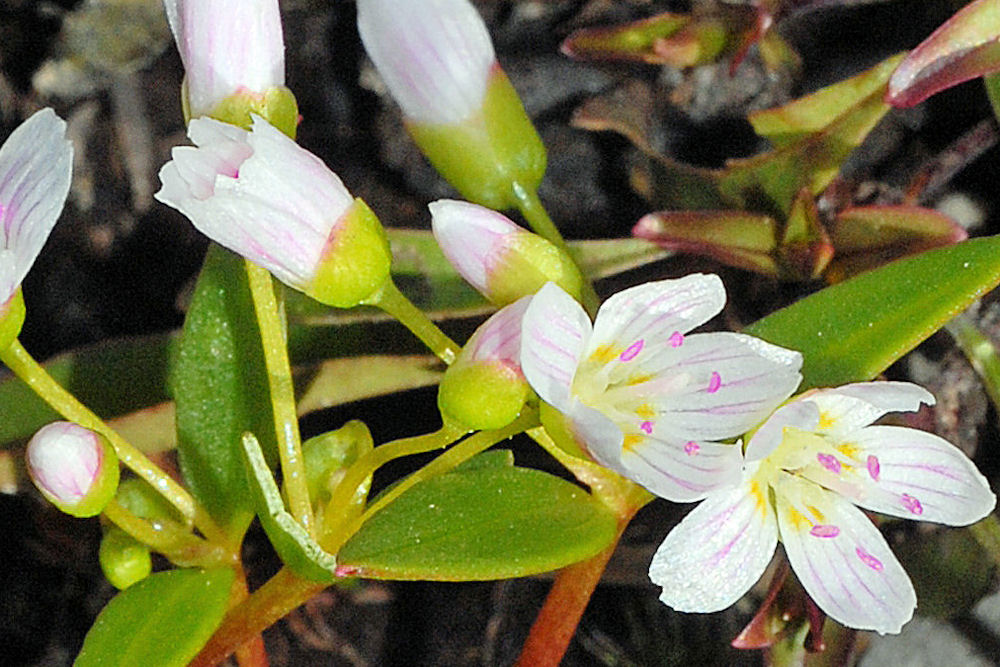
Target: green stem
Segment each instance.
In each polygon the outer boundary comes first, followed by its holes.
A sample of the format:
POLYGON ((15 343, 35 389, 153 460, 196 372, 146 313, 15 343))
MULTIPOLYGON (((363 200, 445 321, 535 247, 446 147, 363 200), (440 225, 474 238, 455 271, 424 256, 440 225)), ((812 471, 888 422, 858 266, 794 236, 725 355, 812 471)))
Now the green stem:
POLYGON ((42 366, 35 361, 16 338, 9 347, 0 353, 0 360, 50 406, 66 419, 105 436, 114 448, 120 462, 146 481, 180 512, 183 517, 194 524, 210 541, 220 544, 227 544, 225 536, 208 514, 184 488, 151 461, 139 450, 128 442, 54 380, 42 366))
POLYGON ((537 412, 526 409, 522 415, 504 428, 476 433, 443 453, 425 466, 410 475, 385 492, 358 517, 350 518, 332 526, 328 536, 322 543, 323 548, 332 553, 336 553, 349 538, 373 515, 418 483, 445 473, 500 441, 509 438, 538 424, 537 412))
MULTIPOLYGON (((367 452, 351 465, 334 490, 324 512, 324 516, 344 516, 348 514, 347 509, 364 500, 357 498, 359 490, 365 485, 365 481, 375 470, 392 460, 405 456, 423 453, 446 447, 466 433, 446 425, 434 433, 398 440, 386 443, 367 452)), ((326 526, 321 530, 320 541, 325 544, 332 537, 340 521, 326 526)))
POLYGON ((290 511, 295 520, 309 532, 310 536, 315 537, 315 529, 302 450, 285 332, 271 276, 266 270, 247 260, 245 264, 250 288, 261 336, 273 412, 276 438, 282 474, 290 511))
POLYGON ((590 278, 583 273, 578 253, 571 249, 565 241, 544 207, 534 188, 526 188, 519 183, 514 182, 512 188, 515 200, 521 213, 535 232, 555 245, 575 261, 584 279, 582 287, 581 299, 585 308, 592 317, 596 315, 600 302, 590 278))
POLYGON ((104 509, 102 513, 105 518, 137 540, 166 556, 177 565, 209 567, 216 566, 229 566, 238 561, 238 556, 212 543, 207 542, 175 524, 166 522, 151 522, 137 516, 113 499, 104 509))
POLYGON ((377 294, 365 303, 380 308, 403 324, 446 364, 450 365, 455 360, 461 348, 446 335, 418 308, 404 295, 400 291, 390 279, 377 294))
POLYGON ((995 117, 1000 121, 1000 73, 996 74, 990 74, 983 77, 985 88, 995 117))

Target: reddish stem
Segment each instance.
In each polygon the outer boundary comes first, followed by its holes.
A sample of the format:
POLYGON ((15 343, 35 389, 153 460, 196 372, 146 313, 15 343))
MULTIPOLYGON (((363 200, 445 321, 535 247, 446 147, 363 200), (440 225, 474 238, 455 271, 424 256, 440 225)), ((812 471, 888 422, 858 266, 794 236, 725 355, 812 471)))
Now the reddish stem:
POLYGON ((515 667, 557 667, 566 651, 589 600, 601 577, 627 522, 623 522, 613 543, 594 557, 567 567, 559 572, 542 608, 533 624, 515 667))
POLYGON ((260 633, 275 622, 325 588, 327 584, 304 580, 287 568, 280 571, 252 595, 227 613, 217 631, 188 667, 211 667, 220 663, 236 651, 260 640, 260 633))

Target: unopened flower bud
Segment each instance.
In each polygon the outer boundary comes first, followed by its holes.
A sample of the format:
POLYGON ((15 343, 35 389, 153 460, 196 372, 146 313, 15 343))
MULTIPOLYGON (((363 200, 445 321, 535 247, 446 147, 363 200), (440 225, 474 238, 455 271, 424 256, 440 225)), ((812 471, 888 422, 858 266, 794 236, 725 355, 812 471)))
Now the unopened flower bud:
POLYGON ((337 175, 330 171, 321 160, 257 115, 250 132, 209 118, 196 119, 189 124, 189 135, 197 147, 175 147, 172 158, 159 172, 162 188, 154 197, 184 213, 200 231, 216 242, 266 268, 282 282, 326 304, 339 307, 353 307, 379 292, 389 278, 391 256, 385 232, 377 218, 362 200, 353 198, 337 175))
POLYGON ((145 545, 139 542, 116 526, 111 526, 102 537, 98 553, 100 566, 108 581, 118 589, 123 590, 149 576, 152 569, 150 549, 145 545))
POLYGON ((99 514, 115 494, 119 478, 118 460, 113 449, 103 436, 75 424, 67 422, 55 422, 40 429, 27 445, 26 455, 28 471, 34 483, 44 496, 65 513, 78 517, 87 517, 99 514))
POLYGON ((469 430, 485 430, 502 428, 517 418, 531 391, 521 371, 519 358, 521 321, 531 297, 524 297, 501 309, 480 326, 466 344, 456 360, 446 371, 439 388, 438 405, 445 419, 469 430))
POLYGON ((444 254, 460 275, 491 301, 499 305, 504 305, 536 292, 547 282, 554 282, 576 298, 580 297, 583 279, 576 265, 567 254, 545 239, 522 228, 500 213, 477 205, 455 200, 439 200, 430 204, 433 233, 444 254))
POLYGON ((364 423, 353 419, 340 428, 310 438, 303 443, 302 448, 310 499, 316 504, 324 504, 329 500, 331 492, 341 477, 344 470, 357 459, 359 453, 370 450, 374 445, 370 431, 364 423))
POLYGON ((497 209, 515 207, 514 183, 532 191, 538 187, 546 166, 546 151, 515 90, 498 64, 485 24, 469 0, 358 0, 358 27, 365 48, 395 99, 400 103, 411 136, 438 171, 467 199, 497 209))
POLYGON ((278 0, 164 0, 165 9, 186 73, 183 98, 186 119, 210 116, 242 126, 249 126, 251 112, 256 112, 293 137, 298 113, 294 98, 284 85, 285 75, 284 48, 278 0))

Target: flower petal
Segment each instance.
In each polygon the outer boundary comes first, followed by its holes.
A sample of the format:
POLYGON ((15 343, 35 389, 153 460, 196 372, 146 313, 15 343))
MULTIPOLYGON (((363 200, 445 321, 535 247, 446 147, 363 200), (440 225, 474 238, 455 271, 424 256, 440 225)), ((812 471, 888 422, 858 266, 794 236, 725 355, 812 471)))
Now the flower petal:
POLYGON ((574 435, 579 443, 592 457, 596 462, 623 475, 629 475, 621 460, 624 435, 619 427, 601 412, 582 403, 574 398, 570 407, 566 412, 574 435))
POLYGON ((793 480, 787 483, 801 487, 807 496, 803 498, 813 517, 807 518, 801 504, 798 508, 788 501, 789 494, 783 491, 776 493, 778 522, 782 542, 791 566, 808 594, 830 618, 848 627, 885 633, 896 633, 912 616, 916 603, 915 592, 909 578, 893 554, 879 531, 861 511, 839 496, 807 481, 793 480))
POLYGON ((495 61, 493 46, 485 24, 469 0, 360 0, 357 4, 358 30, 366 50, 388 88, 408 118, 422 123, 441 124, 460 123, 480 109, 486 90, 488 75, 495 61))
POLYGON ((654 436, 645 437, 638 443, 624 449, 620 457, 627 476, 658 496, 674 502, 690 502, 703 499, 712 492, 739 484, 742 474, 743 459, 740 445, 661 439, 654 436))
POLYGON ((933 405, 935 400, 932 394, 922 387, 911 383, 901 382, 865 382, 850 384, 835 388, 819 390, 809 395, 807 399, 816 403, 820 410, 821 416, 818 432, 834 438, 844 437, 857 429, 867 426, 883 415, 890 412, 910 412, 918 410, 921 404, 933 405))
POLYGON ((686 612, 713 612, 729 607, 745 594, 764 572, 773 555, 777 540, 777 526, 766 496, 749 482, 730 490, 710 495, 670 532, 653 557, 649 571, 650 580, 663 588, 659 600, 676 610, 686 612))
POLYGON ((853 500, 862 507, 888 515, 960 526, 968 525, 983 518, 993 510, 997 501, 985 478, 971 461, 955 446, 934 434, 910 428, 891 426, 872 426, 855 433, 849 445, 862 465, 856 468, 854 478, 861 482, 861 497, 853 500))
POLYGON ((66 124, 50 107, 37 112, 15 129, 0 148, 0 251, 3 255, 3 265, 0 269, 0 305, 5 304, 23 280, 44 245, 64 206, 71 182, 73 148, 71 142, 65 138, 66 124))
POLYGON ((561 288, 549 282, 533 297, 524 315, 522 324, 521 363, 523 373, 531 386, 541 398, 564 413, 569 411, 575 400, 571 396, 571 386, 575 372, 591 333, 591 323, 581 306, 561 288))
MULTIPOLYGON (((800 382, 801 355, 746 335, 730 333, 711 333, 688 336, 680 347, 647 362, 640 370, 652 376, 649 400, 658 414, 657 424, 663 434, 681 440, 716 440, 741 435, 759 423, 793 392, 800 382), (680 378, 687 378, 684 385, 671 391, 655 392, 656 384, 663 378, 677 384, 680 378)), ((644 385, 639 383, 633 389, 642 394, 644 385)))
POLYGON ((756 461, 764 459, 774 451, 781 443, 784 437, 786 427, 792 427, 807 431, 815 431, 819 422, 819 410, 816 404, 800 397, 778 408, 752 436, 748 442, 745 454, 747 461, 756 461))
POLYGON ((708 274, 693 274, 682 278, 646 283, 619 292, 607 299, 600 308, 594 326, 594 334, 587 351, 588 355, 604 345, 627 348, 641 341, 640 350, 634 358, 637 364, 646 358, 655 357, 660 350, 677 347, 683 343, 683 334, 702 324, 720 312, 725 302, 725 292, 719 276, 708 274))

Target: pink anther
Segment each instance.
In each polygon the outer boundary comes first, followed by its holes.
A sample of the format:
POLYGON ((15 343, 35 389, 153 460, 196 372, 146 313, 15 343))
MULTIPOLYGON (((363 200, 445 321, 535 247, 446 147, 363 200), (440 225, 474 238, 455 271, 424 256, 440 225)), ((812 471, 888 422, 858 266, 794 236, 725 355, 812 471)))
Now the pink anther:
POLYGON ((713 371, 710 378, 709 384, 707 390, 708 393, 714 393, 718 391, 721 386, 721 377, 719 373, 715 371, 713 371))
POLYGON ((652 434, 653 430, 653 421, 645 421, 640 424, 640 429, 647 434, 652 434))
POLYGON ((671 346, 675 348, 679 347, 683 344, 684 340, 684 336, 679 331, 675 331, 669 338, 669 342, 671 346))
POLYGON ((859 545, 856 549, 856 554, 863 563, 875 571, 880 572, 884 569, 883 563, 878 559, 870 554, 859 545))
POLYGON ((840 461, 835 456, 824 453, 817 454, 817 459, 822 466, 829 471, 837 475, 841 474, 842 467, 840 461))
POLYGON ((637 356, 644 346, 644 339, 639 339, 622 352, 619 358, 621 361, 626 362, 633 360, 637 356))
POLYGON ((878 458, 874 455, 869 455, 867 458, 867 469, 871 478, 875 481, 879 481, 880 469, 880 464, 878 458))
POLYGON ((832 538, 837 537, 840 533, 840 529, 834 525, 815 525, 810 529, 810 534, 813 536, 823 538, 832 538))
POLYGON ((685 453, 690 456, 697 455, 700 450, 700 446, 694 441, 688 441, 683 449, 685 453))
POLYGON ((908 494, 903 493, 901 497, 902 504, 908 511, 916 515, 920 515, 924 512, 922 505, 918 499, 908 494))

